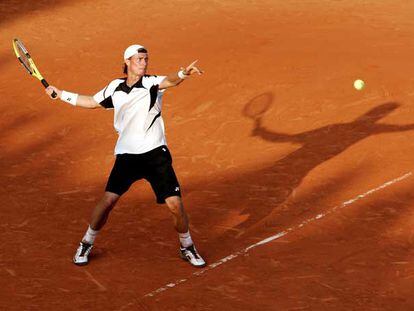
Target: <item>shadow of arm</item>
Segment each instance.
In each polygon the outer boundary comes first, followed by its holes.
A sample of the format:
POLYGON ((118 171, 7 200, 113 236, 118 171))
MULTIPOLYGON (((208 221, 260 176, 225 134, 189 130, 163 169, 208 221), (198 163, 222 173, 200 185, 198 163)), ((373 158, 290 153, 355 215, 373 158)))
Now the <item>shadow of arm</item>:
POLYGON ((255 126, 252 131, 252 136, 256 136, 261 138, 267 141, 278 142, 287 142, 296 141, 294 137, 296 136, 288 134, 287 134, 268 131, 267 129, 261 126, 261 121, 262 120, 259 119, 255 120, 255 126))
POLYGON ((377 125, 379 126, 378 130, 381 132, 394 132, 407 131, 414 130, 414 124, 402 125, 396 125, 384 124, 380 124, 382 125, 377 125))

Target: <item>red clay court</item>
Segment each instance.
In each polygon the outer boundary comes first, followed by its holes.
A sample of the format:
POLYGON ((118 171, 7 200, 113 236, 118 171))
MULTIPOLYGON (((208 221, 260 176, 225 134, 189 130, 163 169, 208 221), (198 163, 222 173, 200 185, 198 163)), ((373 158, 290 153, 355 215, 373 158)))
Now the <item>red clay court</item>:
POLYGON ((414 310, 414 250, 414 2, 397 0, 211 1, 148 2, 128 1, 28 1, 4 0, 0 3, 0 87, 2 112, 0 116, 1 215, 0 228, 0 310, 8 310, 414 310), (101 197, 114 160, 113 149, 116 138, 112 111, 77 109, 61 101, 49 101, 40 83, 25 73, 14 56, 11 43, 14 36, 23 39, 44 77, 55 86, 83 94, 94 94, 113 79, 122 76, 122 52, 132 43, 144 44, 150 52, 150 74, 169 74, 197 59, 205 74, 165 93, 163 114, 168 141, 197 247, 210 266, 197 270, 178 258, 178 239, 167 208, 157 205, 148 183, 138 183, 121 199, 98 239, 89 266, 76 267, 71 260, 97 200, 101 197), (361 92, 352 88, 355 79, 363 79, 367 84, 361 92))

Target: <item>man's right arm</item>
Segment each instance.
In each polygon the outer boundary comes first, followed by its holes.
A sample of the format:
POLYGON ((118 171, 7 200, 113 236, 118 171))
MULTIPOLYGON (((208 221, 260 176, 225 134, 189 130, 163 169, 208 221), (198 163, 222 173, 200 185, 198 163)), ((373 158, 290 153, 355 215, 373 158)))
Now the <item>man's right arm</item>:
POLYGON ((53 92, 53 91, 57 93, 57 98, 58 98, 74 106, 79 106, 79 107, 92 109, 97 108, 103 108, 101 105, 94 100, 93 96, 79 95, 80 94, 71 93, 66 91, 60 90, 53 86, 49 86, 45 91, 49 96, 50 98, 55 99, 50 96, 53 92))

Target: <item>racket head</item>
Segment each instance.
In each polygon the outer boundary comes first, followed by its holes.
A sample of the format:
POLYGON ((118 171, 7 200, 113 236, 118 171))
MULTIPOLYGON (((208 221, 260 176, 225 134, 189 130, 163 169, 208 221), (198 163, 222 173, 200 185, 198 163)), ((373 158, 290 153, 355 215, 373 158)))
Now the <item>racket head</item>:
POLYGON ((249 118, 256 119, 260 118, 267 112, 271 105, 273 100, 273 94, 269 92, 268 92, 257 95, 253 98, 244 106, 243 111, 243 115, 249 118))
POLYGON ((20 62, 27 71, 30 74, 40 80, 44 79, 43 78, 37 68, 28 51, 21 40, 17 38, 13 38, 13 45, 14 51, 16 55, 20 62))

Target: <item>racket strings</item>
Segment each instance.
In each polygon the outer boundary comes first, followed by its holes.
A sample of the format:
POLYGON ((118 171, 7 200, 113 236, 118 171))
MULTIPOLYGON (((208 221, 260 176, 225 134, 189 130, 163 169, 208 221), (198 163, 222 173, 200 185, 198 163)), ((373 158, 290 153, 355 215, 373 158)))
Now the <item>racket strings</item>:
POLYGON ((20 42, 16 42, 16 47, 19 55, 19 59, 27 71, 31 74, 33 73, 33 70, 30 63, 28 54, 26 49, 22 46, 20 42))

